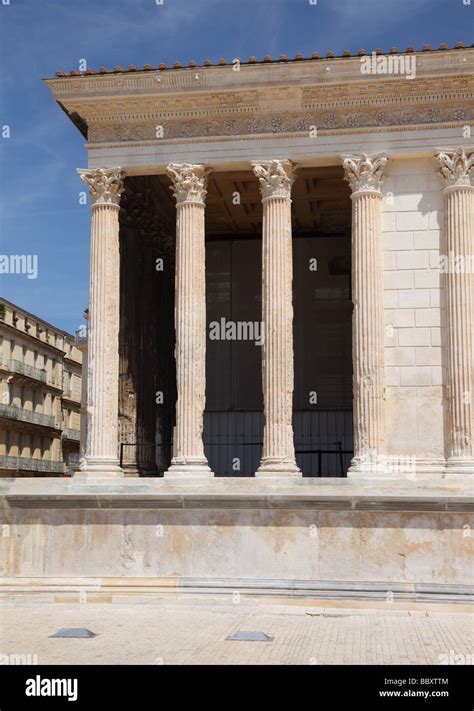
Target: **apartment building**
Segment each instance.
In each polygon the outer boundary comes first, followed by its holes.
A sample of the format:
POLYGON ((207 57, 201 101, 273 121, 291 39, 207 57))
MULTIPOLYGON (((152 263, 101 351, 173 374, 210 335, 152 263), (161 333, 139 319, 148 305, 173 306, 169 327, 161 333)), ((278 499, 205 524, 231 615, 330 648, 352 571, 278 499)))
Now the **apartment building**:
POLYGON ((58 328, 0 297, 0 477, 23 476, 56 476, 67 475, 77 467, 79 459, 82 353, 76 345, 74 336, 58 328))

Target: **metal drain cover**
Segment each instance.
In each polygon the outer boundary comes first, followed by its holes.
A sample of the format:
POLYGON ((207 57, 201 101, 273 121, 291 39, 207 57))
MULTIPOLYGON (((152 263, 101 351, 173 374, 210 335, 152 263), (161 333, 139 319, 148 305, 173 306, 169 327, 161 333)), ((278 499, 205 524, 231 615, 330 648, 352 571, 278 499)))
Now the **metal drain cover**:
POLYGON ((239 631, 227 637, 226 640, 233 641, 259 641, 268 642, 273 641, 274 638, 262 632, 256 631, 239 631))
POLYGON ((86 628, 61 628, 59 631, 52 635, 50 635, 50 638, 91 638, 97 636, 96 634, 86 628))

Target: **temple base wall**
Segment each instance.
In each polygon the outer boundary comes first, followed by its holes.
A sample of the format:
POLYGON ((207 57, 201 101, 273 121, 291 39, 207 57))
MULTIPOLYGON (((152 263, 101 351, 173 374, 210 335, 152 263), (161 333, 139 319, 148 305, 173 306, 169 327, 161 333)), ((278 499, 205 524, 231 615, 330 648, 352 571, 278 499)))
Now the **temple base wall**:
POLYGON ((373 485, 369 494, 366 482, 303 479, 298 481, 225 480, 182 485, 155 479, 141 482, 131 479, 113 483, 42 482, 22 479, 2 487, 2 525, 3 591, 10 595, 48 595, 57 600, 77 599, 86 593, 87 600, 109 600, 127 594, 145 596, 169 593, 254 594, 380 600, 400 599, 466 603, 472 578, 470 555, 474 502, 457 484, 401 482, 373 485))

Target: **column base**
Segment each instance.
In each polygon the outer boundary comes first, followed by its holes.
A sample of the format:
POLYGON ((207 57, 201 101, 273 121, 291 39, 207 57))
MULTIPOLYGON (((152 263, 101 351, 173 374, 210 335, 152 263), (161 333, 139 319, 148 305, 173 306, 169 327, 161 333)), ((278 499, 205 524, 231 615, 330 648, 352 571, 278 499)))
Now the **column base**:
POLYGON ((449 457, 446 463, 446 475, 449 477, 458 475, 463 476, 474 476, 474 458, 470 457, 449 457))
POLYGON ((294 460, 284 460, 277 458, 262 458, 260 465, 255 474, 255 477, 302 477, 302 473, 294 460))
POLYGON ((173 458, 170 466, 167 471, 164 472, 164 478, 169 479, 191 479, 210 478, 214 477, 214 473, 209 467, 206 459, 173 458))
POLYGON ((347 477, 352 478, 356 477, 363 478, 388 478, 389 474, 387 468, 386 457, 379 455, 373 454, 366 457, 354 457, 347 472, 347 477))
POLYGON ((118 464, 117 460, 111 460, 105 459, 103 460, 85 460, 81 461, 79 470, 74 473, 74 479, 97 479, 124 478, 124 472, 118 464))

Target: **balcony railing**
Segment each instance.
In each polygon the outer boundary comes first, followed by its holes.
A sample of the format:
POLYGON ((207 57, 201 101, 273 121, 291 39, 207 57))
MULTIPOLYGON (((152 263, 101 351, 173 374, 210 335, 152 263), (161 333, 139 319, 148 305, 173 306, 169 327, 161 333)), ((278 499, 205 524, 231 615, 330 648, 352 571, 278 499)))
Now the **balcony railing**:
POLYGON ((64 473, 65 467, 63 462, 59 461, 43 459, 38 459, 18 456, 20 457, 5 456, 1 455, 0 458, 0 468, 11 470, 26 471, 51 472, 56 473, 64 473))
POLYGON ((54 415, 48 415, 31 411, 11 405, 3 404, 0 403, 0 416, 6 417, 12 419, 53 428, 55 428, 55 419, 54 415))
POLYGON ((47 374, 45 369, 40 369, 36 367, 14 359, 10 359, 8 366, 11 371, 40 381, 46 383, 47 374))
POLYGON ((80 430, 66 428, 62 431, 62 435, 63 439, 73 440, 76 441, 80 441, 80 430))

